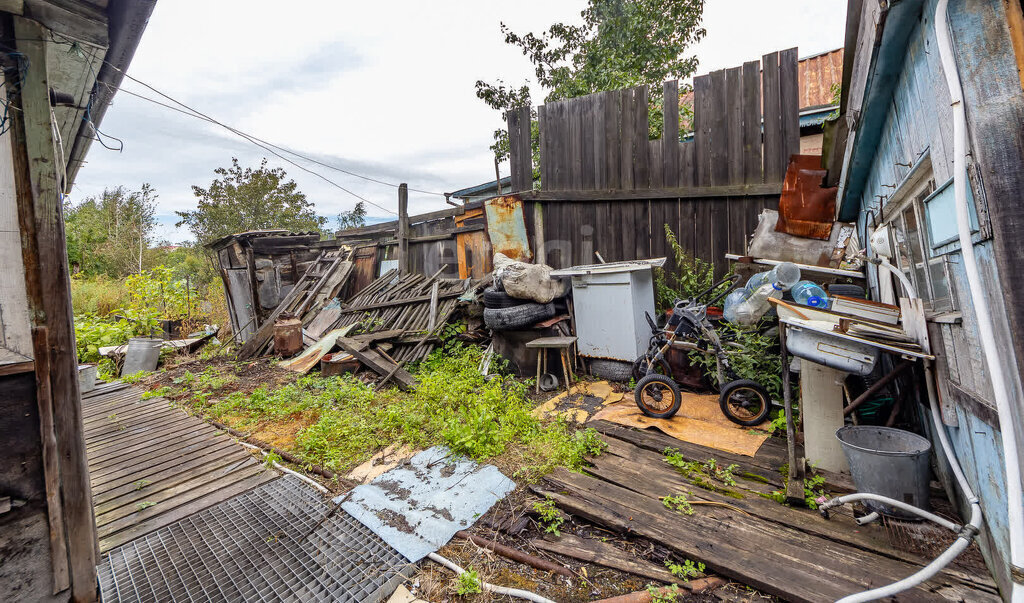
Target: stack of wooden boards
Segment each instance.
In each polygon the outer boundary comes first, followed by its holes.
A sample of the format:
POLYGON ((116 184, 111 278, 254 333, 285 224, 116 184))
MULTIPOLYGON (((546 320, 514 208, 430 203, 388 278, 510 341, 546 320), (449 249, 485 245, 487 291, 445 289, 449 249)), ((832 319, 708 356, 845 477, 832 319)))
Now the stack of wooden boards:
POLYGON ((383 377, 381 385, 393 379, 402 388, 411 388, 416 381, 403 367, 428 356, 440 341, 438 335, 442 327, 452 319, 460 297, 485 285, 484 281, 440 278, 441 269, 429 277, 421 274, 399 275, 397 270, 388 271, 344 302, 339 297, 352 273, 349 250, 325 251, 311 266, 251 339, 244 344, 238 355, 240 359, 247 359, 268 351, 276 320, 286 313, 301 319, 306 348, 300 355, 280 364, 282 368, 304 373, 312 369, 334 349, 339 348, 345 353, 332 355, 342 361, 354 358, 383 377))
POLYGON ((352 273, 353 264, 350 260, 351 251, 347 248, 333 251, 324 251, 310 266, 277 307, 259 327, 256 333, 239 349, 238 359, 247 359, 266 353, 273 336, 275 322, 285 314, 299 318, 304 326, 314 323, 317 317, 326 310, 328 302, 340 294, 352 273))

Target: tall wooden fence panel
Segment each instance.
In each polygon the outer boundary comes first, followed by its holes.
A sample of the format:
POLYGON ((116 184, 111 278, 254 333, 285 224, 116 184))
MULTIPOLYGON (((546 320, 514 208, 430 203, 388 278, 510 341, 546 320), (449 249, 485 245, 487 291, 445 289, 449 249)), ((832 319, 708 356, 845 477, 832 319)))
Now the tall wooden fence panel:
MULTIPOLYGON (((799 153, 799 136, 797 48, 766 54, 761 61, 752 61, 735 68, 719 70, 694 78, 692 135, 681 137, 679 81, 665 82, 661 91, 664 122, 661 138, 650 139, 648 86, 608 91, 538 106, 540 191, 586 191, 658 190, 692 187, 711 187, 781 183, 791 154, 799 153)), ((507 112, 513 190, 519 192, 533 190, 533 155, 531 145, 531 108, 523 107, 507 112)))

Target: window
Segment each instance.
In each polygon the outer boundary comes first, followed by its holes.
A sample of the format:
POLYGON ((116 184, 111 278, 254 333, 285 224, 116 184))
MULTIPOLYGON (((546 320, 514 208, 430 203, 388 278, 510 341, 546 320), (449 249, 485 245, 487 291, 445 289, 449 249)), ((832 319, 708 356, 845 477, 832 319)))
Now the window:
POLYGON ((888 222, 892 228, 896 246, 895 264, 913 284, 918 294, 925 302, 926 308, 933 313, 953 311, 956 307, 953 293, 949 283, 949 272, 946 255, 934 254, 933 229, 930 222, 926 219, 925 202, 932 197, 936 187, 930 177, 921 179, 910 193, 902 196, 903 200, 894 202, 887 208, 888 222))

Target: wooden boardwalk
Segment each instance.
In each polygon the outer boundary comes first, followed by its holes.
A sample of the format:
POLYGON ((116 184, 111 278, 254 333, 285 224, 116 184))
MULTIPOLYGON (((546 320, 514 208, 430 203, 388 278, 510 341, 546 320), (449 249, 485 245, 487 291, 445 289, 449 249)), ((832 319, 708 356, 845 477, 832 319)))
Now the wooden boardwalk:
POLYGON ((267 470, 242 447, 222 432, 170 405, 164 397, 141 400, 142 389, 124 384, 115 383, 102 386, 83 396, 83 417, 90 476, 100 551, 104 552, 277 478, 275 471, 267 470))
MULTIPOLYGON (((786 507, 759 495, 783 487, 778 467, 785 460, 783 449, 772 446, 750 458, 688 444, 655 431, 640 431, 601 421, 588 423, 599 431, 608 445, 606 452, 594 458, 585 475, 558 469, 533 491, 553 499, 564 510, 615 531, 631 533, 659 542, 680 556, 705 563, 711 571, 790 601, 812 602, 838 599, 850 594, 885 585, 911 575, 930 560, 890 546, 885 529, 877 524, 856 526, 851 515, 834 511, 829 522, 811 510, 786 507), (722 467, 736 462, 736 490, 732 495, 706 490, 665 463, 663 450, 676 447, 687 460, 702 462, 714 457, 722 467), (695 511, 690 516, 667 509, 660 498, 685 492, 695 511)), ((994 583, 988 576, 952 566, 922 586, 896 596, 897 601, 942 601, 946 599, 999 602, 994 583)))

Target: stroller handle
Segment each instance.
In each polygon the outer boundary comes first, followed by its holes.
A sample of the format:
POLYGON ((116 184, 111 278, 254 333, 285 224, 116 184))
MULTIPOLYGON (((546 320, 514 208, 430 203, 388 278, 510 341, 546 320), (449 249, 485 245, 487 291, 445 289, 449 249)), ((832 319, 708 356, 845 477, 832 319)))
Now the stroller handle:
POLYGON ((652 333, 658 333, 659 331, 656 323, 651 316, 649 312, 645 311, 645 317, 650 327, 651 327, 652 333))

